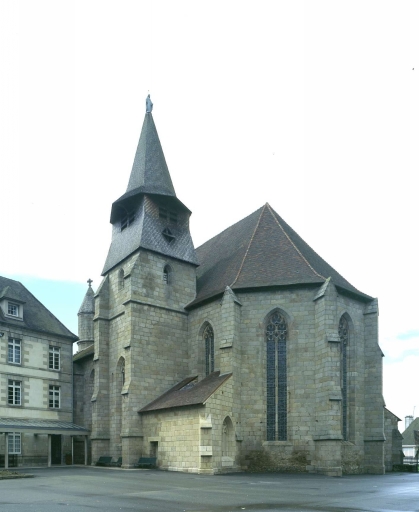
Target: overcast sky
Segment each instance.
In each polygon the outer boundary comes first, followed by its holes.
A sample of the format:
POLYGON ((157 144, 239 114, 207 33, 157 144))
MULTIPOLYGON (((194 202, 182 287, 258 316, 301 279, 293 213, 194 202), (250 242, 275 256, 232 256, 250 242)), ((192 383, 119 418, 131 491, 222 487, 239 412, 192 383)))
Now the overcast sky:
POLYGON ((149 91, 154 105, 153 114, 178 198, 192 210, 191 229, 195 247, 268 202, 314 249, 358 289, 380 300, 380 343, 385 355, 384 395, 388 408, 398 415, 419 414, 418 369, 419 364, 418 267, 419 31, 419 1, 296 1, 213 1, 0 0, 0 213, 1 217, 0 274, 21 280, 72 332, 77 332, 77 312, 90 277, 96 290, 111 239, 110 210, 112 202, 125 192, 145 112, 145 98, 149 91))

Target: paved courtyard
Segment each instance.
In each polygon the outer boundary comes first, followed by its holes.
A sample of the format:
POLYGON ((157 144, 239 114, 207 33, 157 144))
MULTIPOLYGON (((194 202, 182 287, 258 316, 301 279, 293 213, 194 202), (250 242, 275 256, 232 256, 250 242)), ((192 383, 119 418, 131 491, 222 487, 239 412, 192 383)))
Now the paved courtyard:
POLYGON ((29 470, 24 471, 34 474, 35 478, 0 481, 0 512, 56 512, 62 510, 68 512, 119 511, 222 512, 247 510, 253 512, 284 511, 295 512, 412 511, 419 512, 419 474, 390 474, 383 476, 351 476, 336 478, 312 475, 270 474, 238 474, 218 476, 207 476, 148 470, 129 470, 72 466, 29 470))

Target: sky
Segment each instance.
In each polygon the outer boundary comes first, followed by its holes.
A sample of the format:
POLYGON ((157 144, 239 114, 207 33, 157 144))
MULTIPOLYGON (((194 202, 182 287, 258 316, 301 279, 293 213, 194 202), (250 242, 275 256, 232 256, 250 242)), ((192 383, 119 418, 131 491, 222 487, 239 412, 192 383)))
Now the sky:
POLYGON ((404 0, 299 1, 93 0, 0 0, 0 275, 18 279, 70 329, 77 334, 77 313, 90 277, 97 289, 111 238, 110 211, 112 202, 125 193, 145 112, 145 98, 149 92, 154 105, 153 115, 178 198, 192 211, 191 232, 196 247, 267 203, 320 255, 358 289, 379 299, 380 344, 384 354, 384 394, 387 407, 401 419, 410 414, 419 415, 418 369, 419 363, 417 196, 419 121, 419 2, 404 0))

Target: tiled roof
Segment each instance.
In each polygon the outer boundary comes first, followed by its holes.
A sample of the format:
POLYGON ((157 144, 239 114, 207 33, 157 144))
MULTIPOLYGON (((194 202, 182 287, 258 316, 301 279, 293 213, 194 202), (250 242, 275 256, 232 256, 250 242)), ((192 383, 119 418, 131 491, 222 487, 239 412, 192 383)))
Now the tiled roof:
POLYGON ((202 380, 195 383, 197 376, 188 377, 180 382, 168 391, 152 402, 147 405, 139 411, 140 413, 177 407, 196 405, 203 405, 208 399, 231 375, 231 373, 220 375, 220 371, 212 373, 202 380))
POLYGON ((47 433, 53 431, 69 432, 74 435, 81 434, 87 434, 89 431, 83 427, 70 422, 67 422, 56 420, 26 419, 6 418, 0 418, 0 432, 19 431, 35 431, 40 433, 44 432, 47 433))
POLYGON ((278 286, 310 284, 323 284, 329 276, 335 285, 354 294, 367 301, 372 300, 369 296, 362 293, 353 286, 325 261, 266 203, 263 207, 224 231, 204 244, 196 250, 200 265, 197 270, 197 298, 188 306, 193 306, 202 301, 222 293, 227 285, 234 290, 278 286))
POLYGON ((23 304, 23 320, 15 319, 9 316, 4 315, 0 307, 0 321, 12 326, 25 328, 70 338, 74 341, 78 339, 76 335, 69 331, 47 308, 30 293, 28 289, 19 282, 5 277, 0 277, 0 298, 10 298, 23 304))
POLYGON ((403 438, 403 444, 404 446, 415 445, 415 441, 414 432, 415 430, 419 430, 419 417, 418 417, 413 420, 413 421, 406 429, 402 434, 403 438))

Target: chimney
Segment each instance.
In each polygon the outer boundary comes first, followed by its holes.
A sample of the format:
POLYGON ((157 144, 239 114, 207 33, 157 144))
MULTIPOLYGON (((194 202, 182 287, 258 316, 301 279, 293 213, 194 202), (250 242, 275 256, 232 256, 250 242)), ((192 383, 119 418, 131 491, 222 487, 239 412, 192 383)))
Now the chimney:
POLYGON ((405 417, 405 428, 406 430, 413 421, 413 416, 411 415, 405 417))

